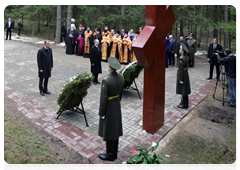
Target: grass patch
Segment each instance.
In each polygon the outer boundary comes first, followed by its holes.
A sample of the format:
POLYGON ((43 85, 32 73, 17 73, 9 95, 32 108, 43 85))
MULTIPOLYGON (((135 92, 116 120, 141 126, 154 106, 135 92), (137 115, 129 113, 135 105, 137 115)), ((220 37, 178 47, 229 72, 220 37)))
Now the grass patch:
POLYGON ((44 147, 42 142, 35 137, 30 133, 25 130, 22 126, 15 122, 11 120, 11 118, 8 114, 4 113, 4 158, 7 163, 12 164, 52 164, 57 163, 57 160, 53 158, 53 157, 49 151, 44 147))

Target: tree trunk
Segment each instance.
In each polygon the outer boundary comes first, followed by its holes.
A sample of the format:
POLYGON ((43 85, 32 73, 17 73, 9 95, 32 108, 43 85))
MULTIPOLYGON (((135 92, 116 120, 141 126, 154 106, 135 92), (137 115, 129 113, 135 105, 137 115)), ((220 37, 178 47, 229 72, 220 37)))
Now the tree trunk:
POLYGON ((23 22, 23 14, 22 16, 22 24, 21 31, 23 31, 23 25, 24 27, 23 22))
POLYGON ((35 21, 33 17, 33 24, 32 31, 32 35, 34 35, 35 27, 35 21))
MULTIPOLYGON (((224 23, 228 24, 228 5, 224 5, 224 23)), ((224 33, 224 47, 227 48, 228 46, 228 33, 226 30, 224 33)))
POLYGON ((177 38, 175 38, 177 41, 178 33, 178 26, 176 21, 175 23, 175 37, 177 38))
POLYGON ((191 28, 190 31, 192 34, 192 21, 190 21, 191 28))
POLYGON ((57 19, 56 32, 55 41, 56 43, 60 43, 61 31, 61 5, 57 5, 57 19))
MULTIPOLYGON (((206 22, 206 28, 207 32, 206 39, 206 43, 205 47, 207 50, 208 46, 209 32, 208 26, 208 22, 206 22)), ((206 7, 206 19, 208 16, 208 4, 206 7)))
POLYGON ((71 27, 71 23, 72 13, 72 6, 70 5, 68 5, 68 9, 67 22, 67 30, 71 27))
MULTIPOLYGON (((218 11, 218 7, 219 6, 215 5, 214 5, 213 9, 214 7, 213 12, 213 21, 215 24, 216 26, 217 24, 217 17, 218 11)), ((218 37, 218 30, 215 28, 214 27, 213 33, 213 37, 218 37)))
POLYGON ((120 30, 124 28, 124 22, 125 10, 125 6, 123 5, 121 5, 121 17, 119 26, 119 30, 120 30))
POLYGON ((38 33, 40 33, 40 13, 39 11, 38 18, 38 33))
POLYGON ((50 25, 50 11, 48 11, 48 16, 47 14, 48 20, 47 24, 48 22, 47 34, 47 38, 50 39, 50 33, 49 35, 50 25))
POLYGON ((180 36, 184 36, 183 29, 183 19, 181 19, 180 22, 180 36))
POLYGON ((200 33, 198 41, 198 47, 202 46, 201 45, 202 31, 202 25, 203 11, 203 5, 201 5, 201 20, 200 29, 200 33))

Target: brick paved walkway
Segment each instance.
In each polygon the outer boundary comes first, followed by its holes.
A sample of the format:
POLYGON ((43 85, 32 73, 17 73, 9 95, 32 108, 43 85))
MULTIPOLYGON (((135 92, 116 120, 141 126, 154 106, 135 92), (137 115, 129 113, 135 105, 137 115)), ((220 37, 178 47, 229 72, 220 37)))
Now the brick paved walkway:
MULTIPOLYGON (((99 153, 105 152, 105 143, 97 135, 99 118, 98 113, 100 94, 100 85, 94 86, 93 84, 88 91, 88 96, 84 99, 83 103, 87 118, 89 127, 86 127, 83 115, 68 111, 63 113, 59 120, 55 120, 58 107, 56 101, 59 92, 63 85, 69 77, 73 76, 78 73, 90 69, 90 63, 88 59, 73 55, 66 55, 64 48, 53 48, 54 62, 54 68, 49 83, 49 90, 53 93, 44 97, 39 95, 38 87, 37 68, 36 57, 37 51, 41 46, 37 47, 32 45, 15 41, 5 41, 4 48, 4 73, 5 77, 4 82, 4 88, 10 98, 17 102, 19 111, 20 109, 27 117, 53 135, 60 139, 69 146, 73 148, 83 156, 87 157, 94 163, 110 163, 108 162, 103 162, 97 157, 99 153)), ((189 99, 190 107, 186 110, 181 110, 176 107, 180 101, 181 96, 175 94, 176 82, 176 67, 171 67, 166 69, 165 101, 165 125, 153 135, 149 134, 145 136, 142 131, 142 127, 136 123, 141 119, 142 111, 142 102, 135 91, 124 91, 122 102, 121 101, 122 109, 123 131, 124 135, 120 137, 118 159, 112 163, 120 163, 127 160, 132 155, 131 150, 136 146, 141 145, 150 147, 153 140, 157 142, 171 129, 214 88, 215 84, 214 80, 210 81, 205 80, 208 75, 209 64, 196 64, 194 69, 189 68, 189 72, 191 83, 192 93, 189 99)), ((143 76, 142 72, 136 82, 142 97, 143 87, 142 82, 143 76)), ((99 82, 107 75, 107 63, 102 63, 103 70, 103 74, 99 75, 99 82)))

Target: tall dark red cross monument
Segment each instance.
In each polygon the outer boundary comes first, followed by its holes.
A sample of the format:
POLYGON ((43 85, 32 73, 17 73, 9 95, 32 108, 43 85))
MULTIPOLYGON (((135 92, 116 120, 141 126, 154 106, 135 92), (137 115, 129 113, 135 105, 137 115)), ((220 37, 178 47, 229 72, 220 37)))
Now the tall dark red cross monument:
POLYGON ((141 33, 133 44, 132 48, 137 58, 138 64, 144 67, 144 82, 143 115, 143 129, 150 133, 154 133, 161 128, 164 123, 164 116, 165 94, 165 73, 166 37, 173 25, 175 21, 173 10, 171 5, 146 5, 145 14, 145 26, 141 33))

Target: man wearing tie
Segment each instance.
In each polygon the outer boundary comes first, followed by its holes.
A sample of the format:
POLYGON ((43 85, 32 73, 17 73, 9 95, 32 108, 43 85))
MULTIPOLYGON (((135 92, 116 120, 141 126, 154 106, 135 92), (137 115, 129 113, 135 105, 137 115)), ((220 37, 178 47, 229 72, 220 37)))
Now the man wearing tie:
POLYGON ((215 54, 217 50, 220 51, 222 51, 222 47, 221 45, 217 43, 217 39, 215 36, 213 39, 213 43, 209 45, 208 56, 207 55, 208 59, 208 60, 210 64, 210 68, 209 77, 206 79, 208 80, 212 79, 213 75, 213 74, 214 64, 216 68, 217 80, 220 81, 220 76, 219 65, 216 54, 215 54))
POLYGON ((98 74, 101 73, 102 73, 101 63, 102 59, 102 53, 100 48, 99 47, 99 41, 100 40, 96 39, 94 41, 94 46, 91 47, 90 52, 90 57, 91 67, 91 71, 93 75, 96 78, 93 80, 93 84, 96 85, 101 83, 99 82, 98 81, 98 74))
POLYGON ((43 97, 45 94, 43 93, 50 94, 47 87, 48 85, 48 80, 51 76, 51 72, 53 67, 53 62, 52 49, 50 47, 50 42, 51 41, 47 40, 45 42, 44 40, 44 45, 38 52, 37 57, 38 69, 39 83, 39 87, 40 93, 43 97), (44 87, 42 86, 43 82, 44 80, 44 87))
POLYGON ((6 41, 8 38, 8 33, 9 35, 9 40, 11 40, 11 33, 13 29, 13 24, 11 20, 11 19, 10 17, 6 23, 5 27, 6 33, 6 41))
POLYGON ((168 50, 169 54, 169 65, 170 65, 174 66, 175 64, 175 59, 176 45, 176 41, 174 40, 172 35, 169 35, 169 39, 170 45, 168 50))

